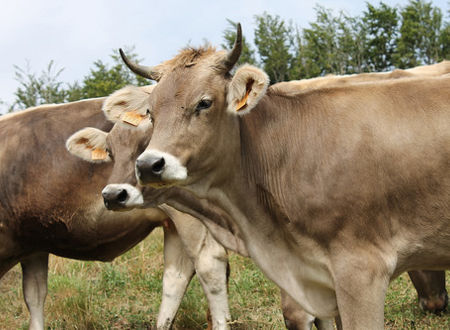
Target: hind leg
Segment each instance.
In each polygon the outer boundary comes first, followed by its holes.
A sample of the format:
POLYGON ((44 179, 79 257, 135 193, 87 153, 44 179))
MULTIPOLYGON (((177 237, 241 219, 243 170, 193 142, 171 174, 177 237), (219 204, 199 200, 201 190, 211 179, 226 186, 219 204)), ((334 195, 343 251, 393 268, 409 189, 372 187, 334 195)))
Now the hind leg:
POLYGON ((417 291, 420 306, 423 310, 437 314, 443 311, 447 307, 448 301, 448 296, 445 285, 445 271, 425 271, 421 270, 419 271, 412 271, 408 272, 410 278, 417 291))

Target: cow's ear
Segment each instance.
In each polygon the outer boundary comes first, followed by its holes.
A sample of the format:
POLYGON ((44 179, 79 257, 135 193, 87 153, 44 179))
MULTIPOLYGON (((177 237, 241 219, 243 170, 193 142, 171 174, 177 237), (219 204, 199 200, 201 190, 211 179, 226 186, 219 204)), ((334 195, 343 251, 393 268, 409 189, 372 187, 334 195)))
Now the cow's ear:
POLYGON ((148 99, 151 92, 155 85, 141 87, 127 86, 113 93, 104 101, 102 109, 107 119, 113 122, 123 122, 130 125, 137 126, 144 120, 148 119, 149 107, 148 99))
POLYGON ((106 148, 106 141, 107 133, 95 128, 87 127, 77 132, 70 136, 66 142, 66 147, 69 152, 74 155, 87 161, 97 163, 108 162, 112 160, 106 148))
POLYGON ((232 79, 230 84, 227 98, 228 102, 228 111, 234 114, 243 115, 251 111, 265 94, 269 83, 269 78, 267 74, 259 68, 249 65, 244 65, 238 69, 232 79))

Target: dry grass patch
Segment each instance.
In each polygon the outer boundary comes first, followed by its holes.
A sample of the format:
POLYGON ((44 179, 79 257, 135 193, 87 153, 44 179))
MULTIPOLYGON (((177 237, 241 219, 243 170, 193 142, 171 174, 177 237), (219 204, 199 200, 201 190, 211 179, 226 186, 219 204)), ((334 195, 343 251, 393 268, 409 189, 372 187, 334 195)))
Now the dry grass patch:
MULTIPOLYGON (((45 308, 46 316, 46 325, 48 329, 147 329, 155 324, 161 297, 161 283, 163 264, 163 235, 161 229, 157 229, 149 237, 127 253, 110 263, 76 261, 51 256, 49 268, 49 292, 45 308)), ((233 320, 232 329, 284 329, 280 307, 278 288, 267 280, 250 260, 230 253, 231 273, 229 287, 230 307, 233 320)), ((385 327, 389 329, 450 329, 450 312, 437 316, 423 313, 418 307, 416 294, 407 276, 403 275, 391 284, 387 297, 385 311, 386 318, 385 327)), ((22 295, 20 266, 15 266, 0 282, 0 329, 27 329, 29 316, 22 295)), ((194 277, 183 300, 174 328, 179 329, 206 329, 206 317, 207 303, 198 280, 194 277)), ((448 272, 447 287, 450 288, 450 276, 448 272)))

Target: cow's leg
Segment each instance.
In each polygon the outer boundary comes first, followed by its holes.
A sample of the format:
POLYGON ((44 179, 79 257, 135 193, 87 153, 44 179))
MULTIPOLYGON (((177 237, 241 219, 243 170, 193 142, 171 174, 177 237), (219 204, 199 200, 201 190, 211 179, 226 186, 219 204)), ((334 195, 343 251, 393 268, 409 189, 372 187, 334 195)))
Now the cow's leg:
POLYGON ((448 301, 448 296, 445 285, 445 271, 410 271, 408 273, 411 280, 417 291, 420 306, 423 310, 437 314, 443 311, 447 307, 448 301))
POLYGON ((211 313, 212 323, 208 327, 212 327, 216 329, 224 328, 228 328, 228 322, 230 319, 227 296, 227 255, 226 251, 211 235, 204 225, 197 219, 189 215, 180 212, 171 207, 164 206, 164 210, 170 217, 175 225, 180 237, 187 252, 194 261, 195 269, 207 298, 211 313))
POLYGON ((23 291, 26 304, 30 314, 30 322, 29 329, 36 330, 44 329, 44 305, 47 293, 48 260, 48 253, 44 253, 31 256, 21 260, 23 279, 23 291))
POLYGON ((227 276, 228 260, 225 248, 214 239, 208 231, 206 231, 205 241, 197 255, 195 259, 195 267, 197 275, 207 298, 210 310, 211 310, 212 324, 212 329, 227 329, 230 318, 227 296, 227 276))
POLYGON ((362 252, 356 255, 354 250, 352 254, 341 254, 336 257, 337 264, 333 264, 333 268, 337 305, 343 328, 347 330, 354 329, 380 330, 384 328, 384 302, 392 271, 387 265, 382 257, 375 254, 369 254, 362 252))
POLYGON ((313 323, 318 330, 330 330, 334 329, 334 321, 327 319, 319 319, 309 314, 300 307, 295 300, 292 299, 285 291, 281 289, 280 291, 281 295, 281 302, 284 320, 287 329, 292 330, 298 330, 303 329, 308 330, 312 329, 313 323))
POLYGON ((162 301, 160 307, 157 323, 157 329, 170 329, 178 309, 187 287, 194 274, 194 264, 186 253, 178 234, 174 226, 164 225, 164 265, 162 301))

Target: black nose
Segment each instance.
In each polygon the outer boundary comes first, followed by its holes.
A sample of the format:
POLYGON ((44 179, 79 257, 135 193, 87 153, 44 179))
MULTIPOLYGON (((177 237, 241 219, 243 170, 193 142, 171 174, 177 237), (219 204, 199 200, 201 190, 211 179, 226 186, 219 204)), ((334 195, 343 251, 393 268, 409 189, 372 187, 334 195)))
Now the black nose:
POLYGON ((136 173, 141 182, 146 183, 161 182, 161 176, 164 171, 165 165, 166 163, 164 157, 150 156, 139 158, 136 161, 136 173))
POLYGON ((102 191, 102 194, 106 208, 111 209, 116 209, 121 208, 125 205, 124 204, 128 198, 128 192, 124 189, 109 189, 102 191))

